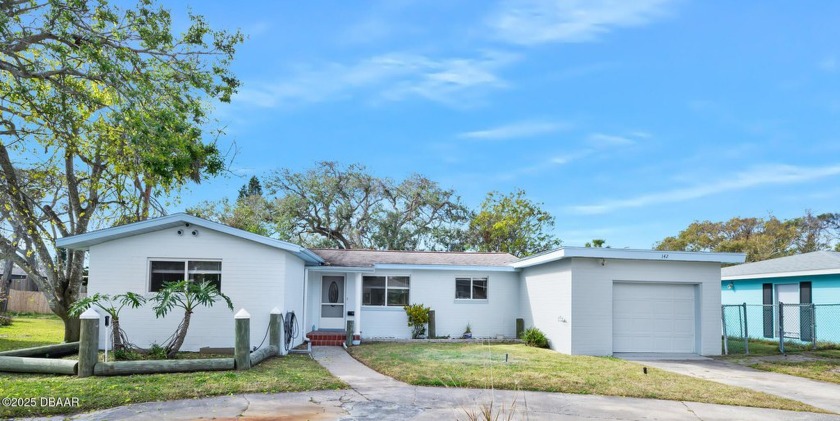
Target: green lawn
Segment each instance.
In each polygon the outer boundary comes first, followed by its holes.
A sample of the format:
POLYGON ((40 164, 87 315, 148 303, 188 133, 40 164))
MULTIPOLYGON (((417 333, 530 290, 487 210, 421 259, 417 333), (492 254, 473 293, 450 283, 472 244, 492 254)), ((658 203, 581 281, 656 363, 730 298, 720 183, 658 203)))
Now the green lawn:
POLYGON ((63 342, 64 328, 63 322, 58 317, 42 315, 35 316, 25 315, 27 316, 14 315, 13 325, 0 327, 0 351, 59 343, 63 342))
MULTIPOLYGON (((82 379, 70 376, 0 373, 1 397, 20 398, 36 397, 79 398, 79 407, 16 407, 0 406, 0 418, 62 414, 102 409, 138 402, 169 400, 244 393, 269 393, 344 388, 346 385, 309 357, 301 355, 291 355, 286 357, 269 359, 251 370, 142 375, 114 377, 91 377, 82 379)), ((63 325, 59 319, 16 317, 13 326, 0 327, 0 350, 6 350, 61 342, 63 335, 63 325)))
POLYGON ((455 343, 414 344, 398 343, 375 343, 349 348, 352 355, 375 370, 408 383, 417 385, 507 389, 589 394, 692 401, 720 404, 818 412, 825 412, 803 403, 741 388, 648 368, 648 374, 643 373, 642 365, 610 357, 569 356, 549 350, 533 348, 518 344, 498 344, 490 345, 455 343))
POLYGON ((756 340, 750 339, 749 344, 749 355, 743 354, 743 345, 739 346, 734 353, 730 341, 730 354, 719 358, 761 370, 775 372, 840 384, 840 345, 833 343, 826 343, 818 342, 817 350, 813 350, 811 344, 801 344, 787 341, 785 345, 786 355, 779 353, 778 341, 756 340))
POLYGON ((818 361, 799 361, 795 362, 779 361, 764 361, 751 364, 748 366, 761 370, 775 372, 792 375, 828 382, 840 384, 840 360, 831 361, 829 360, 820 360, 818 361))

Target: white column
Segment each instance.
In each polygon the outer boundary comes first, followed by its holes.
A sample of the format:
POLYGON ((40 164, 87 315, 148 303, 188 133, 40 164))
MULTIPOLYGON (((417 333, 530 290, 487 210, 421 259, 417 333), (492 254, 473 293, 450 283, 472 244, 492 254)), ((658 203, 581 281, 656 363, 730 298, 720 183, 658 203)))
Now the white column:
POLYGON ((354 335, 360 335, 361 329, 361 317, 362 295, 362 273, 355 273, 355 298, 354 321, 354 335))

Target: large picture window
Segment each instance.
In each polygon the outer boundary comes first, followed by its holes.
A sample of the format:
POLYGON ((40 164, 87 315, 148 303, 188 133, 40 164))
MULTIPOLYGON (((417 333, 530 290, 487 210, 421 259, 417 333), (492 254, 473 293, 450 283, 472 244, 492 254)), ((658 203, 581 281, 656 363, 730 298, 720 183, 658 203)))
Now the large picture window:
POLYGON ((221 291, 221 261, 189 260, 167 260, 165 261, 150 261, 150 281, 149 288, 150 292, 156 292, 160 291, 165 283, 185 280, 189 280, 195 282, 209 282, 215 285, 218 290, 221 291))
POLYGON ((487 300, 488 278, 464 278, 456 278, 456 285, 455 298, 465 300, 487 300))
POLYGON ((405 306, 409 304, 410 277, 406 276, 363 276, 363 291, 362 304, 368 306, 405 306))

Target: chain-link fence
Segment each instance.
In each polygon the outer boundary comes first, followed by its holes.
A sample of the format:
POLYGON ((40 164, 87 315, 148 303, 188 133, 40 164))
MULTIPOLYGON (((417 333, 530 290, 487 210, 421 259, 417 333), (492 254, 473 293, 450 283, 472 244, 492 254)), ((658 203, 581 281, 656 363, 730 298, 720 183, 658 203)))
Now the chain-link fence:
POLYGON ((840 344, 840 304, 788 304, 780 303, 772 305, 751 305, 746 303, 738 305, 722 305, 722 316, 723 350, 725 354, 748 353, 751 342, 755 346, 770 342, 777 344, 780 352, 786 352, 786 346, 790 350, 816 349, 819 345, 840 344))

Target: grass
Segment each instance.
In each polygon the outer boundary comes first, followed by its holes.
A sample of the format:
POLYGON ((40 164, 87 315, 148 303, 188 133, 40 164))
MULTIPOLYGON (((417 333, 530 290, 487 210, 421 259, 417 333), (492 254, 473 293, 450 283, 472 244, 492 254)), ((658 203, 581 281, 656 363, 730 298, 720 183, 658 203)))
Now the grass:
POLYGON ((752 339, 749 342, 749 355, 743 354, 743 346, 740 346, 734 353, 730 345, 730 355, 720 357, 723 359, 760 370, 781 373, 822 381, 840 384, 840 344, 818 342, 816 351, 812 349, 812 345, 808 343, 785 342, 785 354, 780 353, 778 347, 778 341, 758 340, 752 339))
POLYGON ((350 348, 352 355, 375 370, 414 385, 505 389, 604 395, 702 402, 718 404, 818 412, 824 411, 803 403, 743 388, 731 386, 650 368, 644 373, 641 365, 610 357, 571 356, 544 349, 531 348, 520 344, 498 344, 488 345, 459 343, 417 344, 374 343, 350 348), (510 362, 504 362, 506 353, 510 362))
POLYGON ((101 409, 141 402, 170 400, 245 393, 272 393, 345 388, 345 384, 332 376, 322 367, 308 356, 300 355, 290 355, 285 357, 270 359, 247 371, 230 371, 204 372, 80 378, 67 376, 8 374, 0 373, 0 381, 3 391, 3 397, 45 397, 78 398, 79 407, 16 407, 0 406, 0 418, 64 414, 101 409))
POLYGON ((36 317, 24 315, 13 315, 13 324, 9 326, 0 327, 0 351, 44 345, 62 343, 64 336, 64 326, 62 320, 55 316, 40 315, 36 317))
MULTIPOLYGON (((109 408, 133 403, 205 397, 209 396, 248 393, 273 393, 346 388, 346 385, 309 357, 301 355, 290 355, 285 357, 270 359, 247 371, 225 371, 80 378, 69 376, 30 374, 0 373, 1 397, 18 398, 35 398, 38 403, 42 397, 65 398, 78 398, 79 406, 61 407, 40 406, 22 407, 0 406, 0 418, 65 414, 109 408)), ((0 350, 14 349, 61 342, 63 338, 63 323, 57 318, 32 318, 16 317, 13 326, 0 327, 0 350)), ((197 358, 198 353, 185 353, 177 358, 197 358)))

